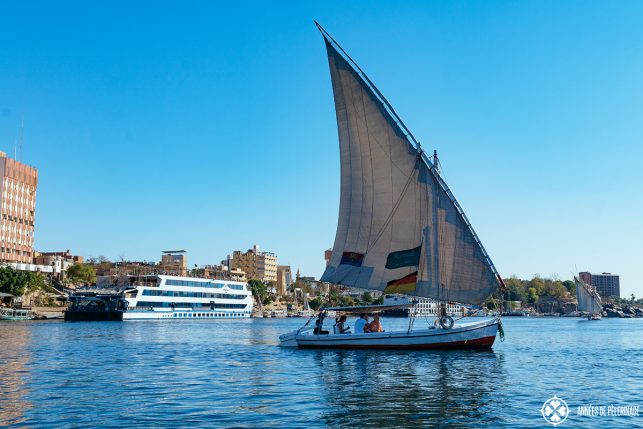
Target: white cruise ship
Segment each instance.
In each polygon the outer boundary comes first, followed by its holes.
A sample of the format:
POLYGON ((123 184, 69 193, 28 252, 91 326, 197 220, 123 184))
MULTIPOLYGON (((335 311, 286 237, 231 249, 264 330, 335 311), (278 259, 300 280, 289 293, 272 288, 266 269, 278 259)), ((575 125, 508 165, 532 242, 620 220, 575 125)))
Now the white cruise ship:
POLYGON ((252 316, 254 301, 250 290, 245 282, 164 275, 123 275, 98 277, 97 286, 79 289, 69 296, 70 303, 65 312, 65 321, 107 321, 153 319, 201 319, 248 318, 252 316))
POLYGON ((246 283, 226 280, 219 280, 163 275, 145 275, 141 276, 130 277, 130 285, 124 292, 124 297, 127 303, 123 316, 123 320, 142 319, 160 319, 169 318, 182 319, 247 318, 251 317, 253 309, 253 302, 252 294, 246 283))

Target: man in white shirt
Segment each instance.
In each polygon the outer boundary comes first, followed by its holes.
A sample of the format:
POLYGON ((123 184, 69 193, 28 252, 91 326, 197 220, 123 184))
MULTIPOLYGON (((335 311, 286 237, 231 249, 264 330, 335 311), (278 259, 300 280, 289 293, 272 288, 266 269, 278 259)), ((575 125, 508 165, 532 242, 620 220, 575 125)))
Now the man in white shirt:
POLYGON ((364 328, 366 324, 368 321, 368 316, 365 314, 361 314, 360 318, 355 322, 355 324, 354 329, 356 334, 364 333, 364 328))

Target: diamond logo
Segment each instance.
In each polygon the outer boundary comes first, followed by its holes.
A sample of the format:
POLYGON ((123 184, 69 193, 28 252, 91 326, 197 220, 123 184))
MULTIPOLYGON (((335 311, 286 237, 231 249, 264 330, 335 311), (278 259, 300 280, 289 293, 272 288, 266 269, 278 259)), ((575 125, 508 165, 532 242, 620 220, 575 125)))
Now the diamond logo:
POLYGON ((560 424, 565 421, 569 414, 569 408, 564 400, 555 396, 545 401, 541 410, 541 413, 544 419, 549 423, 555 426, 560 424))

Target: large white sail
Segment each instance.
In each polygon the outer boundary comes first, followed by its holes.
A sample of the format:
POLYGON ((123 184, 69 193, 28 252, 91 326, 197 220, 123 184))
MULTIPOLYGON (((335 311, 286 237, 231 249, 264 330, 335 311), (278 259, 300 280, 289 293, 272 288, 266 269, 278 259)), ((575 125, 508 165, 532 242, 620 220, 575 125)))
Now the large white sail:
POLYGON ((588 312, 591 314, 601 314, 603 310, 601 298, 594 288, 575 277, 577 304, 577 310, 588 312))
POLYGON ((338 226, 330 263, 321 279, 327 282, 394 293, 402 293, 465 303, 480 304, 500 285, 501 279, 453 195, 383 96, 348 56, 341 55, 331 37, 321 29, 326 42, 338 125, 341 165, 341 193, 338 226))

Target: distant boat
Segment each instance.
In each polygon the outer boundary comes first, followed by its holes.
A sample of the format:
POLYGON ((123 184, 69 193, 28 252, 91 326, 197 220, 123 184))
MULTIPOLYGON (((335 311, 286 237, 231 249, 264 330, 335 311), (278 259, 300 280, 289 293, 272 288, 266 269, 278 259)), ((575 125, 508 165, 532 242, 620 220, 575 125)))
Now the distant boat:
POLYGON ((14 321, 21 320, 30 320, 35 318, 35 317, 32 311, 28 309, 4 308, 0 308, 0 320, 10 320, 14 321))
POLYGON ((323 28, 316 23, 324 38, 327 50, 335 104, 340 146, 341 176, 340 211, 335 241, 330 260, 321 280, 334 284, 381 291, 385 294, 403 294, 439 300, 437 319, 430 329, 414 329, 411 316, 408 330, 365 334, 330 334, 322 327, 329 310, 338 314, 375 313, 413 305, 323 308, 304 328, 281 336, 281 346, 325 348, 491 348, 500 326, 500 319, 496 318, 470 323, 456 323, 446 312, 447 302, 480 305, 498 288, 505 285, 455 197, 441 176, 436 152, 430 159, 387 100, 361 69, 323 28))
POLYGON ((574 277, 576 287, 577 307, 578 311, 587 312, 588 314, 588 320, 600 320, 602 316, 603 308, 601 299, 595 288, 592 286, 587 284, 578 278, 574 277))

